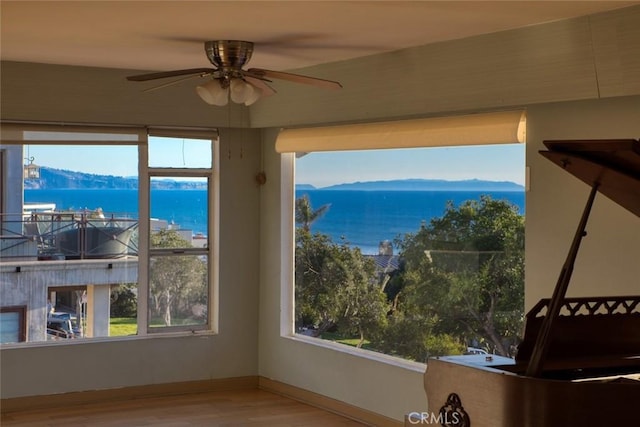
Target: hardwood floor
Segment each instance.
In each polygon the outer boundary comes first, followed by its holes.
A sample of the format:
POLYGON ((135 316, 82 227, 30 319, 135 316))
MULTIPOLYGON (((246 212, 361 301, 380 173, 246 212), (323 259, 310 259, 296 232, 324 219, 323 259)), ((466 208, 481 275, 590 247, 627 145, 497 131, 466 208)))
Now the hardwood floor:
POLYGON ((359 426, 365 425, 358 422, 270 392, 256 389, 254 390, 220 391, 161 397, 137 398, 120 401, 109 401, 56 408, 3 413, 1 421, 2 426, 47 426, 88 427, 145 426, 162 427, 195 426, 226 426, 307 427, 359 426))

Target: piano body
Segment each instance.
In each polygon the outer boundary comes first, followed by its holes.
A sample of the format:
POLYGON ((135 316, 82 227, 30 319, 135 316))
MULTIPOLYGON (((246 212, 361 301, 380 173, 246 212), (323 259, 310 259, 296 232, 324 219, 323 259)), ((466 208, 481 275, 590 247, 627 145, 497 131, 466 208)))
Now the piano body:
POLYGON ((569 298, 565 297, 580 243, 585 234, 587 221, 596 193, 602 193, 640 218, 640 143, 636 140, 589 140, 585 141, 545 141, 546 150, 539 153, 589 185, 592 189, 568 255, 551 298, 542 300, 527 313, 523 342, 519 346, 515 360, 492 355, 450 356, 429 359, 424 378, 424 383, 430 411, 442 414, 442 425, 455 425, 463 427, 596 426, 640 426, 640 296, 569 298))

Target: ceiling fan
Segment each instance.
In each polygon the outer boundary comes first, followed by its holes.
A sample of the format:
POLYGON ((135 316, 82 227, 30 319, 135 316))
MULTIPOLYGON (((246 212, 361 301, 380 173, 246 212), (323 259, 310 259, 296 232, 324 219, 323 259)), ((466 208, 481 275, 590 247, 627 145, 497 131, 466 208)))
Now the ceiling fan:
POLYGON ((196 87, 197 94, 206 102, 212 105, 226 106, 230 97, 233 102, 248 105, 255 103, 260 97, 272 95, 277 92, 268 84, 273 79, 278 79, 330 89, 338 89, 343 86, 338 82, 296 74, 257 68, 243 69, 242 67, 248 63, 252 55, 254 46, 252 42, 236 40, 205 41, 204 46, 207 57, 215 68, 196 68, 127 76, 128 81, 146 81, 181 76, 185 77, 151 89, 157 89, 168 86, 193 77, 205 77, 209 76, 213 79, 196 87))

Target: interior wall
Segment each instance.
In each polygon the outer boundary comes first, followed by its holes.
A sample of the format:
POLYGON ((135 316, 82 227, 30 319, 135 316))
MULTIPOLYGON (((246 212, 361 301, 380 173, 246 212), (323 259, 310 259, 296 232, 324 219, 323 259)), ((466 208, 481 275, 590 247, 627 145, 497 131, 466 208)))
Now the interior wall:
MULTIPOLYGON (((277 131, 271 130, 264 134, 264 158, 269 180, 261 195, 261 228, 260 361, 260 375, 341 400, 398 420, 411 411, 425 411, 428 405, 423 386, 424 365, 403 365, 359 356, 284 336, 280 330, 281 304, 283 297, 282 258, 291 255, 273 249, 281 246, 281 215, 289 215, 282 211, 280 201, 287 188, 280 179, 282 172, 281 158, 274 150, 274 142, 277 131)), ((544 139, 615 138, 637 138, 640 134, 640 96, 609 99, 534 105, 528 107, 527 164, 530 168, 530 188, 526 200, 526 273, 525 296, 527 310, 540 298, 550 297, 589 191, 588 187, 538 154, 544 139)), ((640 219, 604 197, 599 197, 593 211, 588 235, 580 254, 569 295, 636 295, 640 290, 640 219)))
POLYGON ((76 341, 71 343, 28 344, 1 349, 0 395, 5 398, 63 393, 77 391, 108 389, 121 387, 248 376, 254 376, 258 374, 258 267, 259 250, 256 237, 259 233, 259 188, 254 177, 260 169, 261 155, 258 131, 244 129, 221 129, 220 156, 220 225, 219 332, 215 335, 148 337, 144 338, 76 341))
MULTIPOLYGON (((278 128, 381 120, 523 106, 528 111, 527 163, 530 168, 531 190, 527 195, 525 309, 530 308, 539 298, 550 297, 589 189, 538 154, 543 138, 639 137, 640 53, 640 6, 619 11, 467 39, 426 46, 306 69, 307 74, 341 81, 345 87, 340 93, 316 91, 303 87, 293 87, 252 107, 251 125, 278 128), (293 111, 286 105, 297 105, 293 111)), ((261 194, 262 215, 261 221, 260 375, 268 377, 398 419, 408 412, 426 410, 428 403, 422 383, 424 368, 404 367, 383 361, 366 358, 282 336, 280 328, 282 295, 282 257, 290 255, 273 250, 281 245, 280 202, 284 190, 280 186, 281 163, 272 145, 276 130, 265 132, 264 148, 265 164, 271 180, 261 194)), ((574 283, 584 282, 570 288, 570 295, 599 295, 605 287, 609 294, 637 294, 640 289, 637 260, 640 256, 638 219, 600 196, 592 216, 589 243, 585 243, 576 267, 574 283)))
MULTIPOLYGON (((640 139, 640 95, 612 99, 529 106, 527 113, 527 164, 530 168, 530 189, 526 198, 526 283, 525 304, 528 311, 539 299, 551 297, 581 217, 590 189, 587 185, 540 155, 537 151, 545 149, 542 141, 560 139, 640 139)), ((599 193, 595 200, 587 228, 588 234, 583 240, 577 257, 571 282, 568 289, 568 296, 637 295, 640 291, 640 219, 599 193)))
POLYGON ((468 38, 432 44, 299 70, 301 73, 339 81, 345 87, 339 91, 328 91, 302 85, 278 85, 278 95, 258 102, 252 106, 251 125, 255 127, 294 127, 358 121, 362 122, 443 114, 447 112, 474 111, 481 109, 503 109, 540 103, 601 98, 640 94, 640 5, 609 12, 468 38))
POLYGON ((183 82, 157 90, 147 92, 143 90, 162 84, 157 82, 131 82, 126 80, 126 76, 140 73, 140 71, 4 61, 0 64, 1 76, 0 80, 2 96, 0 100, 3 120, 45 121, 64 123, 89 123, 159 126, 218 127, 245 127, 249 121, 249 108, 232 103, 223 108, 209 105, 202 101, 195 91, 196 82, 183 82))

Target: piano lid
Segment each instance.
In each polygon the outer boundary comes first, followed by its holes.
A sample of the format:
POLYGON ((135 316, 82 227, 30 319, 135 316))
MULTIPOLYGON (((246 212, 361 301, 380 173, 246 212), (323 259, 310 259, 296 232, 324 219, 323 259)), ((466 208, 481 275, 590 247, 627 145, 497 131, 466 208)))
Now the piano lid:
POLYGON ((544 156, 591 187, 598 184, 598 191, 631 212, 640 218, 640 141, 631 139, 616 139, 612 140, 584 140, 544 141, 544 145, 550 150, 539 152, 544 156))

